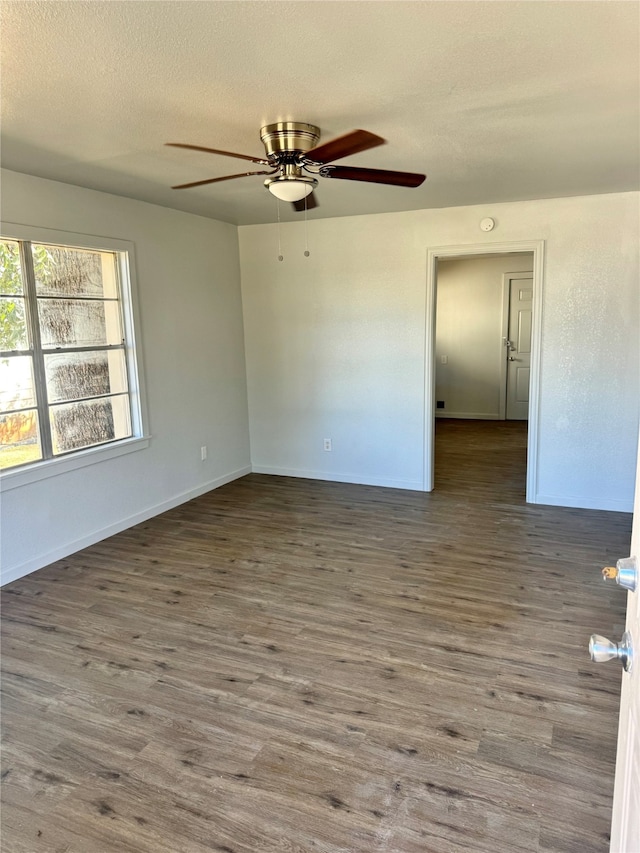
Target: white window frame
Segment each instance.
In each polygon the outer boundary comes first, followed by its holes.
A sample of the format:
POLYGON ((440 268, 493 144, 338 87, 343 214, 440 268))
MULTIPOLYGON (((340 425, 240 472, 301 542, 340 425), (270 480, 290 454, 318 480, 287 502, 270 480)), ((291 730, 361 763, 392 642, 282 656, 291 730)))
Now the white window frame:
POLYGON ((148 423, 140 331, 134 243, 120 239, 75 233, 14 223, 0 222, 0 234, 2 239, 25 241, 116 253, 120 281, 122 314, 125 337, 125 354, 128 372, 131 415, 132 436, 106 444, 70 452, 64 456, 33 462, 21 467, 0 470, 0 492, 2 492, 147 448, 151 438, 144 428, 148 423))

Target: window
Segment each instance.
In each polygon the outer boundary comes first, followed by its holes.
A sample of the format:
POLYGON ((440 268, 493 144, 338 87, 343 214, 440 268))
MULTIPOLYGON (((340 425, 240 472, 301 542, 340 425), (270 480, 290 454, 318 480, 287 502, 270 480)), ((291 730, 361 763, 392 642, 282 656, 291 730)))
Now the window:
POLYGON ((141 424, 129 288, 128 252, 11 238, 0 238, 0 470, 16 469, 125 441, 141 434, 141 424))

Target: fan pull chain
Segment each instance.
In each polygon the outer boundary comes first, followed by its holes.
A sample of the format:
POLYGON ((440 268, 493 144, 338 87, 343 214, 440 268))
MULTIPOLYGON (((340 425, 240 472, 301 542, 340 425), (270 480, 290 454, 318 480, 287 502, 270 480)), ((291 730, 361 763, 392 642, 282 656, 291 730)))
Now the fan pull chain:
POLYGON ((278 260, 283 262, 283 257, 281 245, 281 225, 280 212, 279 199, 276 198, 277 211, 278 231, 278 260))
POLYGON ((307 200, 308 196, 305 196, 304 201, 304 213, 305 235, 305 247, 304 256, 309 258, 310 254, 308 247, 308 231, 307 208, 307 200))

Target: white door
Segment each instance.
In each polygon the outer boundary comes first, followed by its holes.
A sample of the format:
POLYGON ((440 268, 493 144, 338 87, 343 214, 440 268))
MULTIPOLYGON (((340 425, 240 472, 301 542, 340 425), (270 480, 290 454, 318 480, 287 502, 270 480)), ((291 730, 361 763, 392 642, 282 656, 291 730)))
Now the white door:
MULTIPOLYGON (((640 590, 627 593, 627 606, 626 629, 631 635, 635 657, 631 671, 622 673, 621 696, 611 838, 611 853, 639 853, 640 849, 640 603, 640 590)), ((640 563, 640 443, 639 445, 634 511, 634 518, 630 553, 640 563)))
POLYGON ((530 367, 532 334, 533 278, 514 278, 510 279, 508 339, 506 348, 507 370, 506 419, 528 420, 530 367))

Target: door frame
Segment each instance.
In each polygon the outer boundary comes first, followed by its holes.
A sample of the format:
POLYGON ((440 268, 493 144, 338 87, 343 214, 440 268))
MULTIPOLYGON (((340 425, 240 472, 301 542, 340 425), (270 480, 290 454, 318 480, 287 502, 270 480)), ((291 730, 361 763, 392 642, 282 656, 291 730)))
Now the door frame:
MULTIPOLYGON (((502 273, 502 339, 508 338, 509 332, 510 306, 510 285, 512 281, 528 279, 532 277, 532 273, 524 271, 502 273)), ((503 350, 501 350, 502 354, 500 370, 500 389, 499 412, 499 420, 506 420, 507 400, 507 369, 508 371, 507 359, 503 350)))
POLYGON ((425 343, 425 378, 423 454, 423 490, 428 492, 434 489, 435 465, 434 461, 435 441, 435 334, 437 289, 437 263, 439 259, 463 259, 472 255, 499 255, 528 252, 533 254, 532 340, 527 455, 526 502, 537 503, 537 474, 540 380, 544 270, 544 240, 499 243, 465 244, 432 247, 427 250, 426 312, 425 343))

